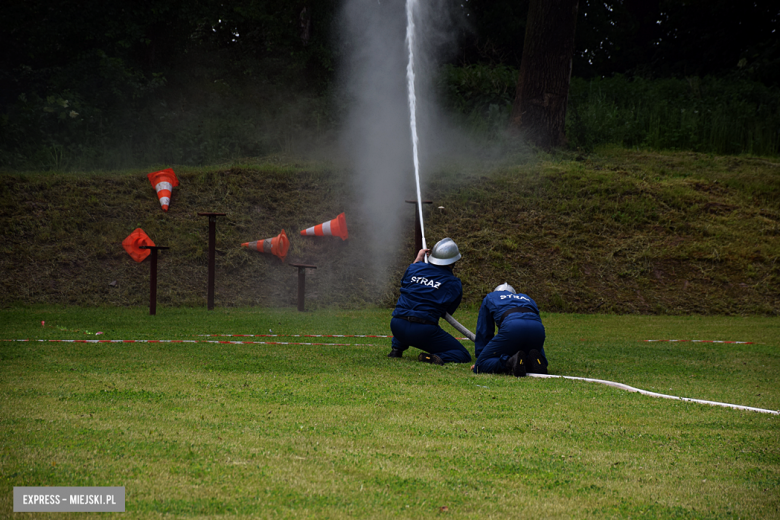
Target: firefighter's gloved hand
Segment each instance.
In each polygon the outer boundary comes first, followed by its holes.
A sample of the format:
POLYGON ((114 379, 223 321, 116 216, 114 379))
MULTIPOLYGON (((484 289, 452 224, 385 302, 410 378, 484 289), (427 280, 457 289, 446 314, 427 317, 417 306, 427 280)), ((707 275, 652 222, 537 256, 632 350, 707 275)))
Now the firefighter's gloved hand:
POLYGON ((426 255, 430 254, 430 249, 420 249, 413 263, 416 263, 423 262, 426 255))

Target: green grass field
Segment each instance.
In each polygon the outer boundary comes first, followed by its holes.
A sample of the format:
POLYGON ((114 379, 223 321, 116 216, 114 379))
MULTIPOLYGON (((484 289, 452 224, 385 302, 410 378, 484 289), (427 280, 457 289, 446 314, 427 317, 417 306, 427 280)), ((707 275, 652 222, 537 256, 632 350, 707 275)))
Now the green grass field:
MULTIPOLYGON (((80 339, 195 340, 199 343, 108 343, 0 342, 1 461, 0 516, 13 517, 13 486, 126 486, 126 518, 191 517, 384 518, 780 518, 780 416, 648 397, 593 383, 471 374, 467 365, 432 366, 417 362, 414 348, 401 360, 388 359, 389 338, 295 338, 294 334, 389 334, 389 309, 296 311, 292 309, 216 309, 160 308, 153 318, 146 308, 69 308, 48 306, 0 310, 0 339, 80 339), (268 334, 281 337, 209 338, 199 334, 268 334), (216 339, 319 344, 219 344, 216 339)), ((551 373, 612 380, 660 393, 780 410, 780 320, 772 317, 685 317, 543 314, 551 373), (753 344, 644 342, 648 339, 745 341, 753 344)), ((478 310, 466 307, 454 316, 473 331, 478 310)), ((76 513, 45 513, 45 518, 78 517, 76 513)))

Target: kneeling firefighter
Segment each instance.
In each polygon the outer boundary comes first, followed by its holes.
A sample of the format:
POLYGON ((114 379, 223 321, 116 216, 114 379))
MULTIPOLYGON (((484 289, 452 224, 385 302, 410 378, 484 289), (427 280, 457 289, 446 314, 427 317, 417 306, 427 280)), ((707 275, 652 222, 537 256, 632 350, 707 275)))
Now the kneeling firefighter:
POLYGON ((421 248, 414 261, 407 269, 402 279, 399 298, 391 319, 391 329, 393 334, 392 349, 388 357, 399 358, 403 356, 403 352, 412 346, 424 351, 417 357, 420 361, 442 365, 449 362, 464 363, 471 361, 471 356, 459 341, 439 327, 438 320, 447 313, 454 314, 462 299, 462 285, 460 279, 453 275, 452 271, 454 263, 461 258, 457 245, 451 238, 443 238, 430 250, 421 248), (428 263, 424 263, 425 255, 429 253, 428 263))
POLYGON ((474 373, 510 373, 517 377, 525 376, 527 372, 546 374, 548 364, 543 347, 545 339, 545 330, 540 317, 537 304, 527 295, 517 293, 511 285, 505 283, 498 286, 483 299, 478 317, 475 342, 476 364, 471 368, 474 373), (498 334, 494 336, 495 325, 499 328, 498 334))

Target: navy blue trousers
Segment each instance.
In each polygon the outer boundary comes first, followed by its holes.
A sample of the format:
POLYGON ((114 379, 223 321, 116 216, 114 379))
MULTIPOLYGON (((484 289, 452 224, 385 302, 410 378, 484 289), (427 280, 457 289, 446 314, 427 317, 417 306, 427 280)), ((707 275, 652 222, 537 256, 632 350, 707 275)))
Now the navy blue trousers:
POLYGON ((541 322, 535 320, 519 319, 515 318, 504 322, 498 332, 484 348, 478 357, 473 370, 476 373, 500 373, 506 371, 505 361, 521 350, 526 354, 531 350, 537 350, 545 357, 543 346, 545 339, 545 330, 541 322))
POLYGON ((429 353, 438 355, 445 363, 467 363, 471 361, 471 355, 460 342, 437 325, 431 324, 412 323, 399 318, 393 318, 390 325, 393 335, 391 348, 403 351, 412 346, 429 353))

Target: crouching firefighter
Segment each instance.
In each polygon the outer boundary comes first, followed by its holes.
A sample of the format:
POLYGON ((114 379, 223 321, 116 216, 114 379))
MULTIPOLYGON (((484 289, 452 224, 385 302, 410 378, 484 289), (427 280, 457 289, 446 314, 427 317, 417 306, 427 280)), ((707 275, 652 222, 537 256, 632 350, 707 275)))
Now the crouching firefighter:
POLYGON ((439 327, 438 320, 447 313, 454 314, 462 299, 462 285, 460 279, 453 275, 452 271, 454 263, 461 258, 457 245, 451 238, 443 238, 430 250, 421 248, 414 261, 407 269, 402 279, 399 298, 391 319, 391 329, 393 334, 392 349, 388 357, 401 358, 405 350, 412 346, 424 351, 417 357, 420 361, 441 365, 445 363, 466 363, 471 361, 471 356, 459 341, 439 327), (429 251, 428 264, 423 261, 425 256, 429 251))
POLYGON ((545 339, 545 330, 540 318, 537 304, 525 294, 517 294, 514 288, 505 282, 498 286, 484 298, 478 316, 475 343, 476 364, 472 366, 473 373, 509 373, 519 378, 529 373, 547 374, 548 364, 543 347, 545 339), (494 329, 497 324, 499 333, 494 336, 494 329))

